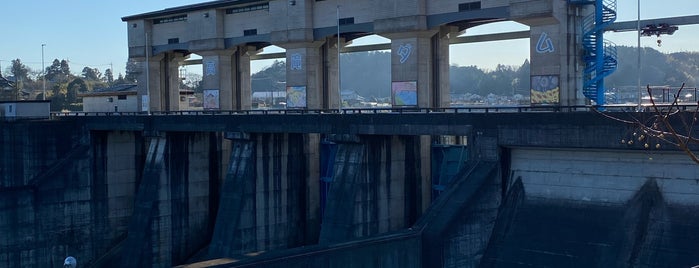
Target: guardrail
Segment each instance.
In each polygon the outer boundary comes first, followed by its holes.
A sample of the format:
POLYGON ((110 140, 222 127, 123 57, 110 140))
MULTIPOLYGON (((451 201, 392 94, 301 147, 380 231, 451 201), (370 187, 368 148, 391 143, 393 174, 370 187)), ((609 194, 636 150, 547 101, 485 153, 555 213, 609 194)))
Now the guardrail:
MULTIPOLYGON (((576 112, 589 112, 601 107, 582 105, 580 106, 477 106, 461 107, 439 108, 344 108, 340 110, 336 109, 332 110, 328 109, 289 109, 225 110, 204 110, 170 111, 132 112, 51 112, 51 118, 74 116, 189 116, 234 115, 277 115, 340 114, 418 114, 437 113, 524 113, 557 112, 565 113, 576 112)), ((637 104, 621 105, 605 105, 602 110, 612 112, 612 111, 625 112, 637 112, 639 107, 637 104)), ((698 108, 696 103, 676 104, 674 107, 681 110, 690 110, 698 108)), ((641 105, 641 112, 646 112, 651 111, 652 106, 648 104, 641 105)), ((666 109, 673 106, 669 104, 657 105, 655 106, 661 109, 666 109)))

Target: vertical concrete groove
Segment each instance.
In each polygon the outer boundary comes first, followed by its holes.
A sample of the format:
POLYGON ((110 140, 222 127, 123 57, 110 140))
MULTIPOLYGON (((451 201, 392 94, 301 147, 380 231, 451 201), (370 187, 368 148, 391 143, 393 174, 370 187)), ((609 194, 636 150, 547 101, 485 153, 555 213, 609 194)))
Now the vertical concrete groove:
MULTIPOLYGON (((624 216, 624 224, 631 227, 623 240, 626 244, 621 249, 630 248, 627 253, 622 251, 623 256, 627 256, 626 260, 620 260, 619 263, 627 267, 643 267, 647 265, 643 263, 644 259, 652 258, 653 252, 646 249, 652 244, 659 244, 658 241, 653 241, 658 235, 662 236, 662 234, 656 234, 659 228, 652 225, 658 225, 655 221, 659 218, 663 218, 665 210, 664 202, 662 194, 655 179, 652 178, 647 180, 631 200, 630 200, 624 216)), ((662 224, 658 227, 662 228, 662 224)))
POLYGON ((161 137, 156 137, 151 139, 141 182, 138 187, 137 193, 134 202, 134 210, 129 225, 127 238, 124 252, 121 256, 129 256, 129 258, 123 258, 120 264, 124 267, 136 267, 153 264, 152 256, 153 244, 151 240, 152 231, 150 230, 154 212, 158 198, 158 191, 163 164, 164 152, 166 144, 166 139, 161 137))
POLYGON ((425 217, 426 224, 422 232, 423 246, 423 267, 429 267, 435 266, 440 268, 444 263, 444 234, 456 224, 461 212, 468 206, 488 180, 493 178, 496 172, 497 162, 477 162, 463 168, 449 187, 449 190, 441 194, 435 204, 431 208, 430 214, 425 217))
POLYGON ((349 144, 339 143, 334 170, 334 179, 331 184, 327 200, 325 213, 321 225, 321 229, 319 243, 325 243, 343 241, 353 237, 354 230, 354 226, 356 199, 361 193, 362 170, 363 172, 362 164, 364 157, 365 150, 363 145, 359 144, 349 144))
POLYGON ((487 246, 485 250, 479 267, 495 267, 495 260, 500 245, 504 244, 505 238, 515 221, 516 214, 519 208, 523 203, 526 197, 524 187, 521 178, 517 178, 514 183, 510 186, 504 199, 498 211, 498 215, 487 246))
POLYGON ((241 217, 247 217, 252 220, 255 217, 244 212, 246 205, 250 205, 253 213, 255 212, 254 201, 249 199, 254 196, 255 188, 255 181, 250 179, 253 178, 253 151, 254 142, 249 140, 233 140, 230 161, 225 180, 223 186, 220 203, 213 234, 213 238, 210 245, 209 252, 209 257, 222 257, 232 255, 251 246, 244 241, 246 238, 241 231, 241 217))

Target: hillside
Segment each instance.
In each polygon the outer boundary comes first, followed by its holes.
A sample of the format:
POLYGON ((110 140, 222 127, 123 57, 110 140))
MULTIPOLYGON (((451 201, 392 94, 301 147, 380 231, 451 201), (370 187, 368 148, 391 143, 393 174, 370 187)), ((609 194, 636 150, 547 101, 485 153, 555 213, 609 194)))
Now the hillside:
MULTIPOLYGON (((495 70, 487 70, 481 69, 476 66, 450 66, 450 81, 451 91, 455 93, 469 93, 484 96, 490 94, 500 95, 529 94, 529 61, 525 61, 521 66, 498 65, 495 70)), ((390 97, 390 53, 383 51, 372 51, 369 52, 346 53, 342 55, 342 90, 355 90, 359 95, 369 98, 383 98, 390 97)), ((652 48, 643 48, 641 58, 642 66, 641 71, 642 85, 667 85, 676 87, 684 83, 689 87, 697 87, 699 76, 699 52, 681 52, 669 54, 664 54, 652 48)), ((622 46, 618 48, 619 67, 606 81, 608 88, 632 86, 636 85, 638 76, 637 61, 637 49, 633 47, 622 46)), ((279 81, 285 81, 285 62, 277 62, 268 68, 257 73, 253 74, 253 91, 278 91, 283 90, 283 84, 279 81)))

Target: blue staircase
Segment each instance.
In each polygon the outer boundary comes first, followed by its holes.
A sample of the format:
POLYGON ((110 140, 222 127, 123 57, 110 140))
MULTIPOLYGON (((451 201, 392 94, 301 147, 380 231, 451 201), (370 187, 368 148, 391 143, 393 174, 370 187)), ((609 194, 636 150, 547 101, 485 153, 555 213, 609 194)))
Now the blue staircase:
POLYGON ((589 5, 591 4, 595 6, 595 13, 586 18, 583 23, 582 30, 583 34, 582 41, 582 45, 584 49, 583 60, 585 63, 583 89, 584 96, 595 102, 596 105, 601 106, 605 104, 605 95, 604 78, 608 76, 616 70, 618 63, 617 56, 616 45, 611 42, 604 40, 603 36, 605 28, 612 24, 617 19, 617 14, 616 9, 617 5, 616 0, 570 0, 569 3, 580 5, 589 5))

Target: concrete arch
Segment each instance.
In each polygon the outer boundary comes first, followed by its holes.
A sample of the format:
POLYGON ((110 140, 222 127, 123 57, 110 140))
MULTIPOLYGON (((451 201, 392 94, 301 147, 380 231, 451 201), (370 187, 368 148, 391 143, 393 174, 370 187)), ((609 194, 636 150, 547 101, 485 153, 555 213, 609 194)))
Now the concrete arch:
POLYGON ((228 49, 233 48, 239 46, 243 46, 247 45, 256 47, 257 49, 261 49, 268 46, 273 45, 270 38, 270 34, 259 34, 261 35, 256 35, 236 37, 226 38, 224 41, 224 47, 228 49))
POLYGON ((427 16, 427 28, 435 28, 441 26, 455 26, 459 27, 459 31, 465 30, 465 29, 487 23, 508 20, 510 19, 509 9, 505 7, 496 7, 494 8, 482 9, 470 11, 456 12, 431 15, 427 16))
MULTIPOLYGON (((345 41, 349 41, 366 36, 374 34, 374 26, 373 21, 369 23, 362 23, 356 24, 340 25, 339 30, 341 37, 345 37, 345 41)), ((329 37, 333 37, 337 36, 338 31, 337 27, 324 27, 320 28, 314 28, 313 30, 314 40, 319 41, 329 37)))

